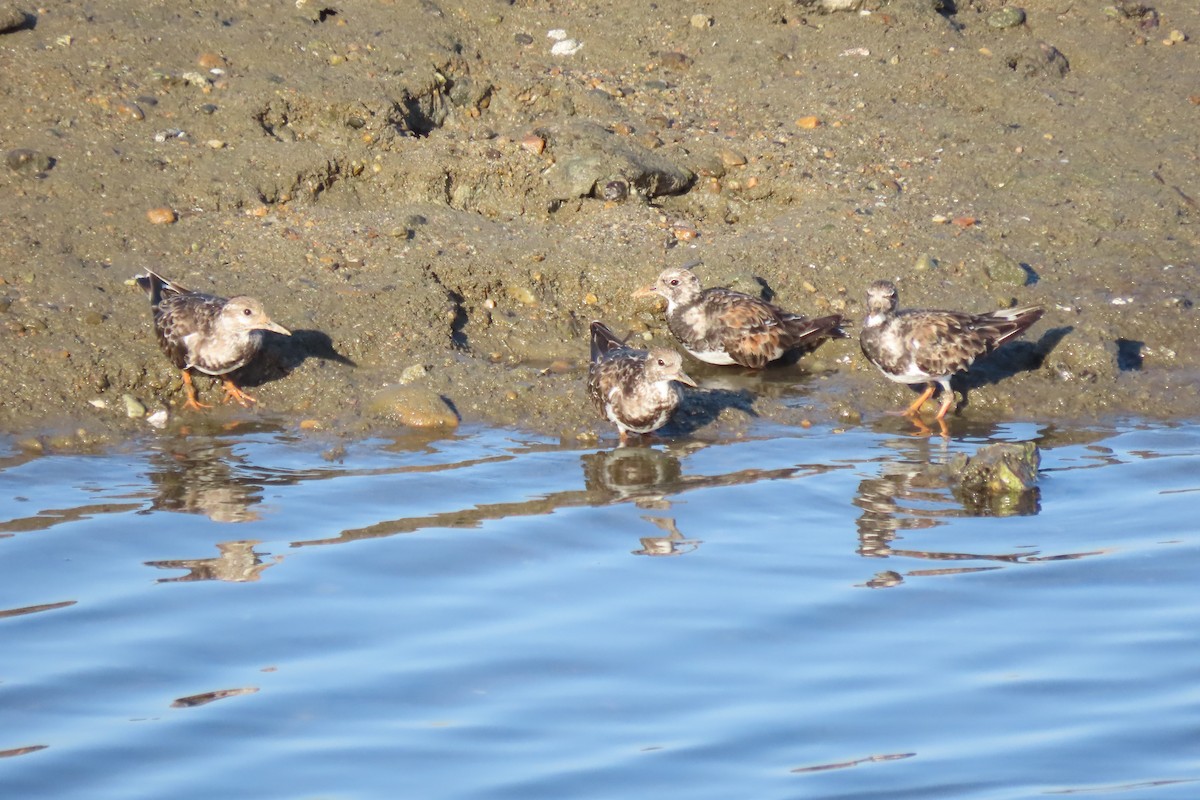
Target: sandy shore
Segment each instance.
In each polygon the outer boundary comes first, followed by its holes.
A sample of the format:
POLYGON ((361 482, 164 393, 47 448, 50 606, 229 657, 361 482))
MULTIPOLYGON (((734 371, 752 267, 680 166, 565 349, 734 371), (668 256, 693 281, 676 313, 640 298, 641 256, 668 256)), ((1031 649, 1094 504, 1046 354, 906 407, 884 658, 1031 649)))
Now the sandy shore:
MULTIPOLYGON (((461 420, 515 425, 581 440, 612 434, 585 401, 586 324, 598 318, 646 343, 671 344, 659 308, 629 296, 665 267, 697 261, 704 283, 765 293, 790 310, 861 318, 866 284, 879 277, 897 281, 903 304, 974 310, 1040 302, 1048 313, 1021 341, 964 380, 966 418, 1091 421, 1121 415, 1200 416, 1197 278, 1200 273, 1200 7, 1188 0, 1100 6, 1028 2, 1021 15, 998 1, 962 0, 941 14, 930 0, 867 1, 862 11, 821 14, 815 1, 773 5, 497 2, 193 3, 183 7, 114 0, 102 8, 70 1, 42 9, 8 6, 2 21, 24 19, 0 35, 4 164, 0 169, 0 431, 63 431, 82 442, 119 438, 148 425, 127 409, 170 409, 170 425, 187 424, 177 375, 155 345, 146 298, 129 280, 147 267, 204 292, 255 295, 296 337, 275 342, 245 380, 267 413, 313 429, 360 432, 461 420)), ((707 390, 693 397, 683 427, 720 435, 758 419, 858 422, 900 407, 912 394, 879 378, 851 339, 828 344, 812 357, 756 375, 686 364, 707 390)), ((210 413, 217 422, 257 413, 224 407, 210 413)))

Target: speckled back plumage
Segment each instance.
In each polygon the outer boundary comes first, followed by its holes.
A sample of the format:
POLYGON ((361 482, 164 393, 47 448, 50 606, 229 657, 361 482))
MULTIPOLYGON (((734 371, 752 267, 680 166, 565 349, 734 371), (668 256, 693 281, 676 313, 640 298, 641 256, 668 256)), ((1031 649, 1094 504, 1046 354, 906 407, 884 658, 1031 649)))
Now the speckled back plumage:
POLYGON ((615 423, 623 438, 626 432, 647 433, 664 426, 679 405, 682 396, 675 380, 694 386, 694 382, 682 371, 682 360, 677 352, 660 349, 648 351, 628 347, 601 322, 592 322, 591 327, 591 358, 587 385, 589 395, 599 414, 615 423))
POLYGON ((875 281, 868 291, 868 315, 860 335, 860 346, 865 356, 890 379, 904 383, 915 383, 946 380, 955 373, 967 369, 976 360, 1027 329, 1043 316, 1044 310, 1039 307, 1000 310, 984 314, 937 310, 897 310, 898 299, 894 285, 886 281, 875 281))
POLYGON ((759 369, 791 352, 802 354, 810 352, 829 339, 845 337, 840 314, 811 319, 800 314, 792 313, 757 297, 723 287, 700 288, 699 279, 688 269, 669 269, 662 273, 654 285, 641 292, 661 294, 668 300, 667 321, 669 330, 691 355, 703 361, 715 364, 733 364, 759 369))

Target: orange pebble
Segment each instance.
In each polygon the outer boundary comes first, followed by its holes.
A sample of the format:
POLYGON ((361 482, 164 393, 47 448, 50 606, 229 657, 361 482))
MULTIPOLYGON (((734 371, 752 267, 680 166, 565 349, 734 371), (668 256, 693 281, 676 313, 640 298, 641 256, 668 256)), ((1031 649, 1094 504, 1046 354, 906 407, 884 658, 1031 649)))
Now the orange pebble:
POLYGON ((169 224, 173 223, 178 219, 176 214, 170 207, 158 207, 147 210, 147 218, 153 224, 169 224))

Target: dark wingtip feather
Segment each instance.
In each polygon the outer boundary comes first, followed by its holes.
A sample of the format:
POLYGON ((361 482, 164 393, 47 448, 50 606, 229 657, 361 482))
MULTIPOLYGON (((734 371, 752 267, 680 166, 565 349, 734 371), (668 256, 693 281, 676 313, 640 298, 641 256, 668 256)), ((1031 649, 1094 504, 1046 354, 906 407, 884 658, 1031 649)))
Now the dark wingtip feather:
MULTIPOLYGON (((995 339, 993 346, 997 347, 1012 338, 1021 334, 1042 318, 1045 312, 1044 308, 1040 306, 1032 306, 1026 308, 1013 310, 1008 312, 1002 324, 997 325, 998 334, 995 339)), ((995 312, 999 314, 1003 312, 995 312)))
POLYGON ((599 321, 593 321, 590 326, 591 336, 591 361, 597 361, 605 354, 611 351, 625 346, 624 341, 619 338, 603 323, 599 321))
POLYGON ((811 323, 823 331, 824 335, 834 339, 849 338, 849 335, 843 327, 849 324, 847 320, 839 314, 835 314, 814 319, 811 323))
POLYGON ((140 288, 147 292, 152 305, 156 305, 160 302, 163 288, 169 284, 160 276, 151 270, 147 270, 145 275, 135 275, 135 280, 140 288))

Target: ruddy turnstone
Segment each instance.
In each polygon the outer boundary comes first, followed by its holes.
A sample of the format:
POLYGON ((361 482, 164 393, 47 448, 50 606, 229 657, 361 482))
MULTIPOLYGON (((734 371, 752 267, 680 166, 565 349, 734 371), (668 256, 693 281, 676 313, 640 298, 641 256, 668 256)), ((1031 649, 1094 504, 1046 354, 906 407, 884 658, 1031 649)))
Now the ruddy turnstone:
POLYGON ((658 294, 667 300, 666 318, 670 331, 691 355, 704 362, 720 365, 737 365, 758 369, 794 350, 802 354, 811 351, 828 339, 847 337, 841 327, 842 317, 836 314, 812 319, 787 311, 754 296, 722 287, 702 288, 696 275, 686 268, 671 268, 662 272, 654 284, 635 290, 634 297, 641 297, 658 294))
POLYGON ((588 392, 601 415, 616 424, 622 442, 627 441, 628 432, 643 434, 657 430, 667 422, 681 402, 681 392, 676 382, 695 387, 695 382, 683 371, 681 355, 675 351, 658 348, 647 351, 629 347, 601 322, 595 320, 591 325, 591 357, 588 376, 588 392))
POLYGON ((290 336, 290 331, 269 319, 260 301, 251 297, 239 296, 227 299, 186 289, 148 270, 146 275, 136 276, 136 282, 149 294, 158 343, 170 361, 181 371, 187 397, 184 407, 195 409, 211 407, 198 401, 191 373, 196 372, 222 378, 225 392, 223 403, 234 399, 245 407, 257 400, 245 393, 227 375, 250 362, 261 349, 263 330, 290 336))
POLYGON ((1037 306, 1001 310, 978 315, 963 312, 934 310, 898 310, 897 289, 891 282, 880 280, 871 284, 867 293, 867 316, 860 334, 860 345, 865 356, 891 381, 908 384, 929 383, 926 389, 902 414, 914 417, 940 384, 945 396, 935 419, 942 420, 955 400, 950 384, 950 376, 971 366, 977 358, 990 352, 1027 329, 1043 315, 1044 309, 1037 306))

